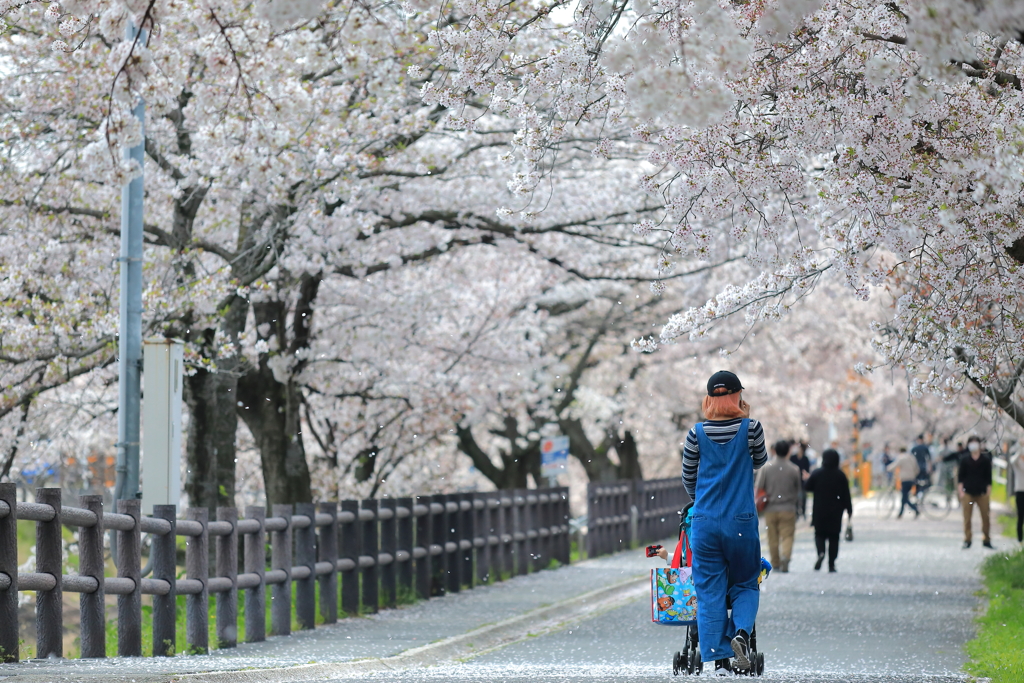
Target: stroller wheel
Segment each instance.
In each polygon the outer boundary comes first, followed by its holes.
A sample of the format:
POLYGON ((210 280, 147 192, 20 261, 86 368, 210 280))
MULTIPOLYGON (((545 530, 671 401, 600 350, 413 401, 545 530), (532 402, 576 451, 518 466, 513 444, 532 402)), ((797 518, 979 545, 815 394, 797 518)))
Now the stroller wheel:
POLYGON ((757 676, 762 676, 764 672, 764 653, 757 653, 755 661, 755 668, 757 676))
POLYGON ((694 651, 692 671, 695 675, 700 675, 703 670, 703 663, 699 649, 694 651))
POLYGON ((672 668, 673 675, 679 675, 680 672, 685 669, 685 656, 680 652, 678 651, 674 653, 672 668))

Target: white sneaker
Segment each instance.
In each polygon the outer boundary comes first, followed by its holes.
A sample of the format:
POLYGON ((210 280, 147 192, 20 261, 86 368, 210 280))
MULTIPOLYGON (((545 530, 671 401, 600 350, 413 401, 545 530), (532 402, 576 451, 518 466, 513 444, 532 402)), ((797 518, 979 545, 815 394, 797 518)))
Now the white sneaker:
POLYGON ((749 636, 745 630, 740 629, 732 640, 731 644, 735 657, 733 664, 733 669, 741 671, 748 671, 751 667, 749 659, 750 653, 749 636))

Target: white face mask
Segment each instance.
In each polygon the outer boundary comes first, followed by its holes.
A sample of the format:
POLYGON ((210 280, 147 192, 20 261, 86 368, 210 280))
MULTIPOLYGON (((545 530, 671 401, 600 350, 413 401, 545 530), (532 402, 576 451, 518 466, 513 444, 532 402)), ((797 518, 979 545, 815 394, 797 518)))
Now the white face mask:
POLYGON ((968 447, 969 451, 973 453, 977 452, 980 450, 980 446, 977 442, 973 442, 968 445, 968 447))

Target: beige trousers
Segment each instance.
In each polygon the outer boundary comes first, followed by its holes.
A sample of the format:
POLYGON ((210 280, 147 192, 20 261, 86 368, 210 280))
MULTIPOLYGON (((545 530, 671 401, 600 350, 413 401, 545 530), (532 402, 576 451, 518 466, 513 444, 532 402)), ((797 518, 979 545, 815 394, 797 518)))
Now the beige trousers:
POLYGON ((792 552, 796 522, 796 511, 769 511, 764 514, 764 518, 767 525, 770 556, 772 566, 788 572, 788 566, 792 552))
POLYGON ((981 527, 984 541, 990 542, 990 502, 989 495, 985 494, 977 496, 973 496, 965 493, 961 501, 963 512, 964 540, 969 543, 972 539, 972 516, 974 508, 977 507, 979 511, 981 519, 981 527))

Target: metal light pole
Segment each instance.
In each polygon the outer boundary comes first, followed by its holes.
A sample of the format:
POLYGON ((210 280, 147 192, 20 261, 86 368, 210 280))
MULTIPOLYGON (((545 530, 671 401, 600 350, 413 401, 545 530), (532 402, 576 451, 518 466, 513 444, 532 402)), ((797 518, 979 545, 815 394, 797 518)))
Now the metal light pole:
MULTIPOLYGON (((139 492, 140 432, 140 409, 142 346, 141 314, 142 310, 143 204, 143 175, 141 173, 122 189, 120 273, 119 372, 118 448, 116 469, 115 500, 138 498, 139 492)), ((125 152, 125 158, 135 160, 140 168, 144 168, 145 105, 141 98, 133 112, 142 128, 143 142, 125 152)), ((130 22, 126 32, 127 40, 135 40, 139 29, 130 22)), ((144 32, 139 38, 140 44, 144 38, 144 32)))

